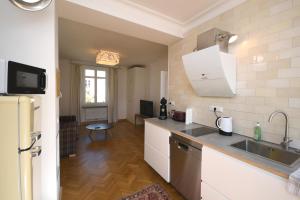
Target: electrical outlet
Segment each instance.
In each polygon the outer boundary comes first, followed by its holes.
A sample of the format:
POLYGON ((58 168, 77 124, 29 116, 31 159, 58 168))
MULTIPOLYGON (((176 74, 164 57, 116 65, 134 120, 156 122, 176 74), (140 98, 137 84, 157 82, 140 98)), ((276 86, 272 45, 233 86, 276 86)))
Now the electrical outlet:
POLYGON ((215 112, 214 111, 216 108, 216 112, 220 112, 223 113, 223 107, 211 105, 209 107, 209 111, 215 112))
POLYGON ((172 106, 175 106, 175 101, 171 101, 168 103, 172 106))

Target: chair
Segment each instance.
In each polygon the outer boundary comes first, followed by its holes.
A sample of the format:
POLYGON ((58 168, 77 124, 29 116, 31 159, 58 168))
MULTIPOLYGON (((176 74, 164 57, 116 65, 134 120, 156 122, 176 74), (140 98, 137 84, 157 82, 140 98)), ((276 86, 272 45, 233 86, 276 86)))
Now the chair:
POLYGON ((60 157, 69 157, 76 156, 76 144, 79 136, 78 133, 78 126, 76 118, 76 116, 60 116, 60 131, 59 129, 60 137, 60 157))

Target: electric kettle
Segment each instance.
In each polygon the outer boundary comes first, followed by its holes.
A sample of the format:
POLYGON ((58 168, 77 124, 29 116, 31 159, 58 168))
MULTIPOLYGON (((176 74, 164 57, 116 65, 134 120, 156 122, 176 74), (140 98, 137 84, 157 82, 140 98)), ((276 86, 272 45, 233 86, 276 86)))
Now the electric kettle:
POLYGON ((218 117, 216 120, 216 125, 219 129, 219 134, 227 136, 231 136, 232 134, 232 117, 218 117))

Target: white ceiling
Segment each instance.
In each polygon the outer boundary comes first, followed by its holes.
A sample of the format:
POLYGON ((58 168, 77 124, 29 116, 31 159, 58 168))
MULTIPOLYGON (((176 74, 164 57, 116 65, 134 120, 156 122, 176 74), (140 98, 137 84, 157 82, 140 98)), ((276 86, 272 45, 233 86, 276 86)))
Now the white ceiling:
POLYGON ((167 46, 152 42, 121 34, 80 23, 64 19, 59 19, 59 46, 60 58, 71 59, 69 60, 83 62, 88 64, 90 63, 95 64, 95 60, 98 49, 110 50, 121 54, 120 62, 120 66, 129 66, 139 64, 146 65, 163 56, 167 56, 167 46))
POLYGON ((56 0, 58 9, 59 21, 59 43, 60 57, 82 62, 94 64, 97 50, 104 49, 121 53, 121 61, 120 65, 124 66, 137 65, 135 64, 147 65, 162 56, 167 56, 167 45, 170 45, 183 38, 185 33, 202 23, 242 3, 247 0, 56 0))
POLYGON ((224 0, 125 0, 123 1, 132 2, 152 10, 161 14, 169 17, 182 24, 186 23, 190 21, 200 14, 209 10, 224 2, 224 0))
POLYGON ((108 30, 159 43, 169 45, 174 43, 184 37, 184 34, 193 28, 206 21, 246 1, 247 0, 56 0, 57 4, 59 17, 75 21, 108 30))
MULTIPOLYGON (((120 6, 119 0, 98 0, 94 1, 90 0, 57 0, 58 16, 61 18, 63 18, 100 28, 127 35, 167 45, 171 44, 180 39, 180 36, 172 34, 178 26, 174 28, 173 25, 167 22, 162 24, 159 17, 157 20, 153 20, 151 16, 148 16, 147 21, 150 21, 158 27, 154 28, 151 26, 142 24, 145 20, 144 12, 137 14, 132 10, 129 9, 132 7, 121 4, 120 6), (131 18, 129 18, 124 19, 124 14, 131 18), (133 21, 131 17, 137 20, 133 21), (163 32, 161 28, 165 29, 163 32)), ((139 11, 139 9, 135 11, 139 11)))

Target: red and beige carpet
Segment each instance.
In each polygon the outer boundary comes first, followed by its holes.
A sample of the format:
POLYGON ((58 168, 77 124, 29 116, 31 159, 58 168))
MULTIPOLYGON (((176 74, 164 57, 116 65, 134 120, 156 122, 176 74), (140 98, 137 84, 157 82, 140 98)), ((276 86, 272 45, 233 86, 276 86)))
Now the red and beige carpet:
POLYGON ((123 198, 120 200, 171 200, 168 195, 165 191, 161 186, 157 184, 153 184, 129 196, 123 198))

